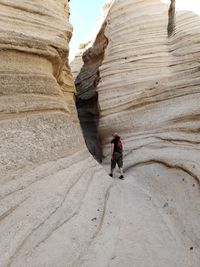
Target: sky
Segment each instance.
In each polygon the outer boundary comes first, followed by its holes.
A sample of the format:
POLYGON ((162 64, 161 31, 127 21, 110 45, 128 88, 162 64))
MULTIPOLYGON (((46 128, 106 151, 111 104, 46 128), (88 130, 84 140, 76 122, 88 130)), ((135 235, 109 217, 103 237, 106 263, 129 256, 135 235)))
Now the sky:
MULTIPOLYGON (((105 0, 70 0, 69 5, 70 3, 70 11, 71 15, 70 17, 70 21, 73 26, 74 30, 73 32, 73 36, 70 42, 70 50, 69 61, 71 61, 74 57, 78 49, 79 44, 83 42, 90 33, 91 32, 100 13, 102 7, 105 2, 105 0)), ((180 10, 188 10, 192 11, 197 14, 200 14, 200 0, 176 0, 176 8, 180 10)), ((161 0, 161 2, 166 3, 170 3, 170 0, 161 0)))
MULTIPOLYGON (((176 10, 184 10, 191 11, 196 14, 199 15, 200 15, 200 0, 176 0, 176 10)), ((161 2, 169 4, 170 2, 170 0, 161 0, 161 2)))
POLYGON ((102 7, 105 2, 105 0, 70 0, 69 5, 70 3, 70 11, 71 15, 70 17, 70 21, 73 26, 74 30, 73 31, 73 36, 70 42, 70 51, 69 60, 71 61, 74 57, 78 49, 79 44, 83 42, 85 39, 90 33, 91 32, 99 14, 100 14, 101 10, 102 7))

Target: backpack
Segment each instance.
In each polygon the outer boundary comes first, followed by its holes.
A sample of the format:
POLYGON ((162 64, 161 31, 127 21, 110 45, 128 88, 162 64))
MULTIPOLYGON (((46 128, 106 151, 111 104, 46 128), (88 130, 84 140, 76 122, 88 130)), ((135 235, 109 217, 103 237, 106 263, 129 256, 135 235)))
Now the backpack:
POLYGON ((119 154, 120 152, 121 154, 123 149, 121 140, 119 139, 117 142, 117 146, 119 154))

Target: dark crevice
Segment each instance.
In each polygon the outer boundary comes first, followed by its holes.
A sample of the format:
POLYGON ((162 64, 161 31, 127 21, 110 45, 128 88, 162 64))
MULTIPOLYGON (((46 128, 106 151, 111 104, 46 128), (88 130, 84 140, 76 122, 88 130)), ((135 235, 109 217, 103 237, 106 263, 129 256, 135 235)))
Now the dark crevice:
POLYGON ((168 33, 168 37, 172 36, 175 30, 175 14, 176 0, 171 0, 171 2, 168 13, 168 25, 167 29, 168 33))
POLYGON ((98 84, 101 78, 99 68, 102 64, 104 57, 105 50, 108 44, 108 40, 104 33, 106 25, 104 22, 100 31, 97 36, 95 41, 92 47, 86 50, 83 54, 82 58, 84 63, 79 74, 76 79, 75 82, 77 94, 76 95, 76 105, 81 126, 87 147, 90 152, 94 157, 94 158, 100 162, 102 161, 102 154, 101 141, 98 132, 99 117, 100 115, 98 100, 98 93, 96 90, 98 84))

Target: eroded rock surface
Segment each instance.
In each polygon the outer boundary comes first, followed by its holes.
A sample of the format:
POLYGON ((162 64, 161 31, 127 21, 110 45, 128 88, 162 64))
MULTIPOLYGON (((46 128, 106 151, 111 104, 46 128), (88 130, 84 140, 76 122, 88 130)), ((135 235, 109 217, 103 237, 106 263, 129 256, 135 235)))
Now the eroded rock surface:
POLYGON ((102 156, 101 141, 98 134, 99 116, 98 94, 96 89, 101 78, 99 74, 99 67, 101 66, 104 56, 104 52, 108 44, 108 40, 104 34, 104 30, 107 24, 104 24, 101 29, 92 47, 87 49, 83 54, 82 59, 83 57, 84 64, 75 80, 76 92, 77 90, 76 99, 76 103, 78 115, 87 147, 90 152, 98 161, 102 162, 102 156))
POLYGON ((68 52, 68 45, 72 32, 72 28, 68 21, 69 13, 68 1, 62 0, 36 1, 6 0, 0 0, 0 126, 0 266, 58 266, 76 266, 72 263, 87 249, 88 245, 100 229, 106 200, 110 187, 110 181, 104 170, 100 168, 87 151, 78 120, 74 100, 74 85, 67 60, 68 52), (99 219, 94 223, 90 220, 94 217, 99 219))
MULTIPOLYGON (((133 0, 119 1, 110 1, 109 11, 103 22, 107 24, 104 33, 108 41, 100 71, 101 80, 97 87, 99 98, 100 116, 98 132, 103 143, 103 152, 106 168, 108 168, 110 148, 109 141, 113 132, 117 132, 122 136, 125 149, 125 167, 128 186, 121 187, 125 199, 122 210, 122 218, 128 218, 128 213, 125 206, 130 204, 129 210, 137 217, 130 216, 126 225, 125 221, 119 233, 119 239, 116 243, 116 253, 113 257, 110 266, 121 266, 124 261, 126 266, 159 266, 200 266, 200 228, 197 224, 200 218, 200 207, 199 203, 200 191, 200 167, 199 162, 200 154, 199 150, 200 138, 200 89, 199 66, 200 16, 199 9, 195 9, 196 0, 183 5, 183 1, 165 1, 152 0, 142 1, 133 0), (153 205, 159 218, 150 215, 147 210, 150 204, 142 201, 149 196, 153 201, 153 205), (135 186, 144 190, 144 196, 137 200, 138 190, 134 191, 135 186), (140 221, 137 215, 143 210, 140 221), (122 243, 128 245, 122 250, 122 243), (167 235, 162 227, 167 227, 167 235), (148 238, 148 226, 151 233, 148 238), (128 242, 123 243, 123 237, 128 242), (172 256, 173 250, 177 252, 172 256), (145 260, 143 253, 145 249, 145 260)), ((86 266, 92 266, 96 259, 101 259, 100 254, 92 249, 96 256, 94 258, 88 257, 86 266)), ((76 77, 80 60, 81 50, 72 65, 76 77)), ((107 238, 103 235, 102 239, 97 242, 97 247, 107 238)))
POLYGON ((127 160, 130 156, 130 165, 133 165, 133 155, 135 163, 157 161, 166 165, 184 170, 195 180, 199 182, 200 167, 198 162, 199 154, 198 145, 199 147, 200 119, 199 113, 200 93, 199 63, 198 59, 200 55, 197 45, 200 39, 200 16, 188 10, 181 10, 181 1, 177 1, 176 12, 176 24, 173 35, 169 38, 167 37, 168 13, 169 6, 161 1, 147 1, 144 5, 138 1, 131 5, 129 1, 123 4, 122 1, 115 1, 107 19, 110 21, 104 34, 108 37, 109 43, 105 55, 105 59, 100 70, 101 82, 98 88, 101 115, 99 131, 104 140, 114 131, 121 133, 126 140, 127 160), (118 20, 126 11, 126 17, 122 20, 118 20), (125 33, 126 38, 121 38, 121 32, 125 33), (115 25, 117 23, 117 31, 115 25))
MULTIPOLYGON (((109 158, 108 143, 111 132, 118 131, 122 135, 125 148, 125 161, 126 177, 125 182, 110 178, 88 152, 84 143, 74 104, 74 86, 67 61, 68 45, 71 35, 71 27, 68 22, 69 6, 66 0, 33 1, 29 0, 0 0, 0 66, 1 70, 0 89, 0 256, 0 266, 27 267, 45 266, 68 267, 102 267, 106 266, 169 267, 200 267, 200 237, 199 222, 200 218, 199 195, 199 50, 199 16, 190 11, 177 11, 170 39, 167 32, 169 3, 153 0, 142 1, 130 0, 107 1, 98 33, 102 25, 106 25, 103 32, 108 42, 98 67, 101 80, 96 89, 99 96, 100 118, 98 132, 103 141, 106 169, 109 158)), ((95 44, 93 54, 98 46, 94 39, 90 44, 95 44)), ((83 66, 76 64, 76 73, 83 66)))

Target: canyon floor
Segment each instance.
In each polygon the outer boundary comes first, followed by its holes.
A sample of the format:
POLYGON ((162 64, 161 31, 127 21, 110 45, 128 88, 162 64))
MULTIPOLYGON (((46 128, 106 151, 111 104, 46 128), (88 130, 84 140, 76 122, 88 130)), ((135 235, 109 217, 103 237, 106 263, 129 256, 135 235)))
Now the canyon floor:
MULTIPOLYGON (((139 267, 158 267, 162 266, 171 267, 198 267, 200 264, 199 252, 200 254, 198 236, 195 236, 194 231, 195 225, 191 225, 190 213, 197 216, 200 216, 198 205, 194 206, 193 197, 199 194, 198 186, 195 182, 191 183, 190 177, 178 171, 169 169, 158 165, 150 165, 144 166, 140 166, 134 169, 125 171, 125 180, 118 180, 119 174, 115 172, 115 177, 107 199, 105 214, 103 220, 101 230, 92 242, 92 244, 87 252, 82 259, 80 266, 91 266, 130 267, 134 266, 139 267), (173 178, 173 187, 169 184, 173 178), (162 172, 162 176, 158 173, 162 172)), ((104 166, 106 170, 110 170, 108 166, 104 166)), ((194 219, 194 224, 198 222, 194 219)))
POLYGON ((142 164, 133 168, 125 168, 125 180, 118 179, 120 173, 116 172, 113 179, 108 175, 109 165, 103 165, 104 169, 85 152, 37 167, 33 172, 29 171, 22 176, 19 172, 19 176, 23 184, 23 188, 18 182, 17 176, 12 182, 12 193, 2 189, 2 202, 4 193, 8 210, 2 215, 0 248, 1 248, 0 266, 29 267, 41 266, 72 267, 157 267, 200 267, 200 231, 199 227, 200 215, 199 201, 195 201, 199 196, 199 184, 188 174, 174 168, 168 168, 159 164, 142 164), (79 160, 84 156, 86 160, 79 160))

